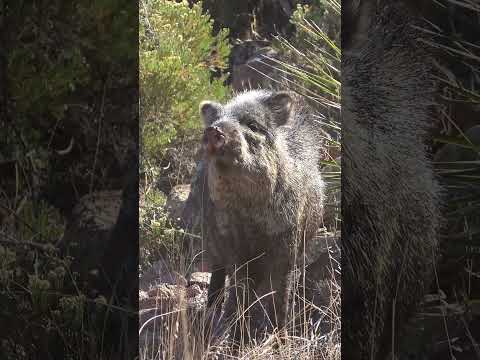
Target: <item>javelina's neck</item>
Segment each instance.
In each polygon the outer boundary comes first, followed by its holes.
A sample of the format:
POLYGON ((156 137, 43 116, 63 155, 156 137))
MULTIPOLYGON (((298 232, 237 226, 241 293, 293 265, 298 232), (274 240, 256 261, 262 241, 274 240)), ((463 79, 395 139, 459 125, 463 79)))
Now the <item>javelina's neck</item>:
POLYGON ((213 163, 208 163, 208 184, 211 200, 217 208, 228 209, 240 209, 267 208, 269 205, 273 190, 273 180, 267 176, 260 176, 254 173, 242 172, 225 172, 220 169, 213 163))

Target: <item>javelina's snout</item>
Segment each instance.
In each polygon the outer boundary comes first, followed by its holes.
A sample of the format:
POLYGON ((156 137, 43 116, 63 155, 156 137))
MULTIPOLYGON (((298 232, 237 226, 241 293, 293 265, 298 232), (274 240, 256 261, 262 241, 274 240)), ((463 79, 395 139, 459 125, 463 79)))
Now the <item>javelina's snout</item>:
POLYGON ((216 152, 222 148, 225 143, 225 136, 223 132, 216 126, 210 126, 205 129, 205 134, 207 142, 207 148, 209 153, 212 154, 216 153, 216 152))

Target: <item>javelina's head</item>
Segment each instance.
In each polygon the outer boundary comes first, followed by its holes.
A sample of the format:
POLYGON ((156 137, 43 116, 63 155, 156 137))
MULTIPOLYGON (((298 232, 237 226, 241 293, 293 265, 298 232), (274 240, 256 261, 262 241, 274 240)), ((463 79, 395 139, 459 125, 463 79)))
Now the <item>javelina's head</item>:
POLYGON ((243 93, 237 96, 225 105, 210 101, 204 102, 200 105, 200 110, 205 126, 203 142, 206 158, 210 196, 217 204, 227 206, 239 206, 246 203, 250 205, 265 203, 270 199, 278 180, 279 168, 285 165, 282 154, 287 148, 281 129, 290 122, 293 116, 293 98, 288 92, 272 92, 256 90, 243 93))
POLYGON ((275 138, 278 127, 286 125, 291 117, 293 101, 289 93, 285 92, 271 92, 258 90, 242 93, 224 105, 215 102, 205 101, 200 104, 200 111, 205 127, 203 140, 207 155, 207 159, 223 171, 258 171, 260 167, 266 166, 265 162, 271 162, 274 150, 275 138))

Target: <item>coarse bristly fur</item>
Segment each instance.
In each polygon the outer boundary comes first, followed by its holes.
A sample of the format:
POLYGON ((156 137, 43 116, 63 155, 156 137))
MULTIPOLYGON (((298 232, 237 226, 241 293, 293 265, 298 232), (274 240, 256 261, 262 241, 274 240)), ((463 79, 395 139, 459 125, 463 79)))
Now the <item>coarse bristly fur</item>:
POLYGON ((207 133, 204 138, 204 156, 197 169, 197 174, 192 183, 192 195, 202 216, 202 230, 207 257, 213 273, 209 289, 209 306, 222 301, 225 276, 229 276, 230 289, 224 313, 225 322, 232 320, 239 307, 245 309, 258 298, 263 298, 250 308, 252 333, 262 334, 265 328, 284 327, 288 300, 288 272, 292 270, 295 248, 304 240, 311 239, 322 222, 324 185, 319 172, 320 149, 323 145, 322 132, 302 103, 292 93, 255 90, 239 94, 225 105, 213 102, 203 102, 199 107, 206 128, 222 134, 222 146, 212 153, 208 151, 209 141, 207 133), (241 296, 242 283, 248 291, 245 297, 241 296))
POLYGON ((342 357, 353 360, 386 359, 392 351, 398 353, 398 340, 405 322, 422 299, 431 283, 440 224, 439 203, 440 193, 425 146, 429 127, 433 121, 429 118, 435 86, 429 56, 416 41, 420 34, 414 27, 415 21, 401 2, 375 1, 348 1, 350 18, 343 19, 343 25, 351 27, 342 58, 342 132, 342 220, 342 357))

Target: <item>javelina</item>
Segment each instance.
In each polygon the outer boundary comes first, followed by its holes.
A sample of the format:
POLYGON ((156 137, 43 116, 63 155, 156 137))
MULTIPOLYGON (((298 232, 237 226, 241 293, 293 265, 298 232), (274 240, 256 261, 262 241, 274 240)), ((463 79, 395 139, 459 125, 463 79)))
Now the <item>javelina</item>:
POLYGON ((425 146, 431 121, 429 115, 433 101, 434 83, 428 55, 416 40, 423 35, 417 28, 408 8, 402 2, 372 1, 347 1, 344 7, 343 25, 348 31, 343 33, 342 84, 342 127, 343 133, 342 156, 342 356, 347 359, 385 359, 391 351, 398 352, 398 337, 405 322, 428 289, 431 282, 440 221, 439 208, 439 190, 425 146))
POLYGON ((322 143, 322 133, 318 125, 295 95, 287 92, 274 92, 257 90, 241 93, 225 105, 213 102, 203 102, 199 109, 205 125, 203 144, 204 156, 198 167, 189 201, 201 209, 201 223, 207 258, 213 271, 208 294, 208 305, 223 301, 223 291, 226 275, 229 275, 231 288, 225 308, 224 316, 226 320, 231 320, 240 304, 244 310, 258 298, 264 297, 252 307, 251 325, 254 330, 283 326, 287 310, 288 286, 288 274, 294 265, 296 244, 312 238, 322 220, 322 202, 324 185, 319 172, 319 161, 322 143), (241 284, 248 288, 248 295, 239 303, 241 284), (265 295, 273 291, 275 296, 265 295))

